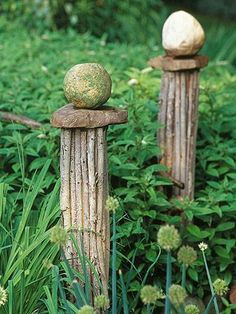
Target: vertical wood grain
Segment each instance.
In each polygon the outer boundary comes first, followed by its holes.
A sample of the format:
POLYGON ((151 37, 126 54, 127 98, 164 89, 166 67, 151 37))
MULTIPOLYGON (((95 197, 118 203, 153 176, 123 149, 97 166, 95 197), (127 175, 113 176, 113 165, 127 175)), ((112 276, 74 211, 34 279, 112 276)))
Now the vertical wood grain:
MULTIPOLYGON (((108 288, 110 231, 109 214, 105 207, 108 191, 107 151, 106 144, 106 127, 90 129, 62 129, 61 138, 61 158, 60 162, 61 168, 61 198, 60 198, 63 220, 63 226, 67 229, 72 229, 80 247, 82 245, 86 256, 93 264, 99 276, 105 294, 108 295, 108 288), (79 242, 82 237, 82 243, 79 242)), ((65 249, 67 258, 71 261, 72 265, 81 271, 81 266, 77 254, 69 240, 65 249)), ((94 290, 94 295, 101 293, 98 282, 90 268, 88 267, 89 276, 94 290)))
POLYGON ((189 197, 191 200, 194 196, 195 165, 196 151, 196 141, 198 121, 197 117, 198 109, 199 72, 199 70, 186 70, 173 72, 167 71, 163 72, 159 102, 160 108, 158 118, 159 123, 163 126, 158 132, 158 143, 162 149, 162 157, 160 162, 169 168, 169 175, 175 180, 184 184, 183 190, 176 186, 172 186, 171 196, 189 197))

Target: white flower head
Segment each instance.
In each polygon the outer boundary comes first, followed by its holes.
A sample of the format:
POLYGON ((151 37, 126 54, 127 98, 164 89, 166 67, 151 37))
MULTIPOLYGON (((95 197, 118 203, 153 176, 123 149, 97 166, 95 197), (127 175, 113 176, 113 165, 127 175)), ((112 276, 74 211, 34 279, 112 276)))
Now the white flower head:
POLYGON ((42 71, 47 74, 48 72, 48 68, 46 66, 42 65, 41 68, 42 71))
POLYGON ((41 133, 37 135, 37 138, 42 139, 48 138, 47 137, 45 134, 41 133))
POLYGON ((202 242, 198 245, 199 249, 203 252, 206 251, 208 249, 208 245, 206 243, 202 242))
POLYGON ((137 79, 133 78, 129 80, 128 83, 129 86, 137 85, 139 83, 137 79))
POLYGON ((151 67, 147 67, 143 69, 142 68, 141 73, 145 74, 153 71, 153 68, 151 67))
POLYGON ((4 288, 0 286, 0 307, 6 303, 7 301, 7 292, 4 288))

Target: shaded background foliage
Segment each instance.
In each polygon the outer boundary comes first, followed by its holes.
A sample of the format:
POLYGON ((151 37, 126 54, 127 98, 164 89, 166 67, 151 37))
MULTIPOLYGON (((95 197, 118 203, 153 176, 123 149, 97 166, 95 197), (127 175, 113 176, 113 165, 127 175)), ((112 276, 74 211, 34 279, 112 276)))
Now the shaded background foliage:
MULTIPOLYGON (((63 0, 41 1, 35 0, 31 1, 27 0, 17 1, 5 1, 0 4, 0 11, 8 15, 11 20, 21 17, 28 27, 37 28, 43 31, 46 28, 50 29, 71 27, 82 33, 88 32, 96 36, 100 36, 104 34, 110 41, 119 40, 123 41, 146 42, 148 32, 152 32, 153 28, 159 29, 161 25, 161 21, 160 17, 164 16, 165 8, 160 0, 152 0, 144 1, 140 0, 126 1, 100 0, 78 0, 67 1, 63 0)), ((159 31, 155 33, 160 38, 159 31)))
MULTIPOLYGON (((62 89, 62 82, 66 71, 76 63, 89 62, 101 62, 111 75, 113 82, 111 105, 128 108, 129 114, 129 125, 113 126, 108 131, 111 192, 119 198, 121 205, 117 213, 118 268, 123 269, 125 282, 129 281, 131 262, 136 265, 132 269, 129 288, 129 299, 132 304, 141 287, 141 283, 147 269, 157 256, 156 234, 160 224, 167 223, 174 224, 180 229, 184 242, 196 246, 202 240, 209 244, 208 258, 213 279, 221 275, 228 283, 235 284, 235 260, 236 168, 235 159, 236 135, 235 128, 236 118, 235 93, 236 77, 236 37, 234 23, 226 24, 204 16, 199 17, 206 31, 207 41, 202 52, 210 56, 210 64, 201 72, 201 87, 199 125, 197 148, 196 195, 195 201, 167 200, 159 187, 171 183, 161 177, 160 172, 164 170, 155 157, 161 152, 156 144, 156 132, 159 127, 156 121, 158 111, 157 96, 160 85, 160 72, 147 70, 147 59, 163 53, 161 46, 161 25, 173 8, 166 6, 166 1, 83 1, 10 1, 0 2, 1 17, 0 22, 0 109, 26 115, 43 123, 43 127, 38 130, 30 130, 24 126, 0 122, 0 183, 4 185, 4 218, 1 222, 2 237, 0 245, 6 258, 0 260, 1 279, 9 288, 14 290, 14 305, 18 313, 31 313, 33 308, 44 309, 41 300, 45 298, 43 285, 51 285, 46 268, 34 275, 34 264, 28 263, 36 253, 43 259, 46 252, 40 251, 40 247, 32 249, 24 259, 21 252, 28 252, 29 242, 41 239, 35 230, 49 230, 59 217, 58 196, 58 184, 54 187, 59 175, 59 131, 50 127, 49 118, 54 110, 66 103, 62 89), (26 219, 24 208, 29 208, 28 204, 34 185, 41 170, 41 180, 30 213, 26 219), (33 283, 41 277, 43 280, 31 302, 27 303, 33 283), (24 218, 26 227, 18 240, 21 244, 20 249, 15 243, 19 222, 24 218), (54 213, 41 229, 42 220, 40 214, 46 215, 50 211, 54 213), (128 84, 130 79, 137 79, 137 85, 128 84), (8 271, 4 276, 4 271, 13 269, 10 265, 15 265, 16 272, 8 271), (28 281, 24 278, 30 272, 31 276, 28 281), (10 221, 5 213, 10 213, 10 221), (13 255, 13 243, 16 250, 13 255)), ((188 269, 188 292, 203 299, 209 295, 208 286, 201 258, 188 269)), ((162 258, 150 274, 149 282, 164 286, 165 267, 162 258)), ((56 263, 57 250, 48 243, 48 239, 42 239, 43 245, 49 245, 47 249, 53 257, 50 261, 56 263)), ((176 267, 174 282, 180 282, 179 273, 176 267)), ((210 1, 203 1, 211 7, 210 1)))

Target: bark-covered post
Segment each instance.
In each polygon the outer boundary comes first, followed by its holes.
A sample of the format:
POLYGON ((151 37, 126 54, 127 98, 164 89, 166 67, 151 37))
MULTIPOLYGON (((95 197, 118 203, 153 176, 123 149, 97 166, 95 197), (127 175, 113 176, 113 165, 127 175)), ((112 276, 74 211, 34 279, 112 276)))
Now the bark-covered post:
MULTIPOLYGON (((109 214, 105 207, 108 191, 107 145, 106 134, 108 125, 123 123, 127 122, 127 111, 109 107, 105 105, 101 107, 107 101, 110 96, 111 90, 111 80, 109 75, 101 65, 92 63, 94 64, 82 64, 74 66, 65 76, 64 87, 65 94, 70 103, 56 111, 53 115, 51 122, 54 127, 61 128, 61 147, 60 158, 61 188, 60 203, 64 228, 69 229, 73 231, 79 247, 82 245, 85 255, 93 264, 98 274, 103 287, 103 293, 107 294, 109 270, 110 241, 109 214)), ((66 256, 73 266, 81 270, 80 262, 75 249, 69 240, 65 248, 66 256)), ((90 267, 87 267, 92 287, 95 295, 101 293, 96 279, 90 267)))
POLYGON ((195 155, 196 139, 198 123, 198 105, 199 83, 199 70, 207 65, 208 61, 208 57, 196 55, 203 45, 205 38, 203 29, 197 20, 189 14, 183 11, 179 11, 172 14, 165 22, 162 33, 162 43, 166 52, 166 56, 159 56, 150 60, 149 63, 152 67, 163 70, 159 100, 159 111, 158 120, 163 127, 158 132, 158 143, 162 150, 161 163, 165 165, 170 169, 168 175, 172 180, 174 184, 170 192, 170 196, 188 197, 191 200, 194 196, 195 164, 195 155))

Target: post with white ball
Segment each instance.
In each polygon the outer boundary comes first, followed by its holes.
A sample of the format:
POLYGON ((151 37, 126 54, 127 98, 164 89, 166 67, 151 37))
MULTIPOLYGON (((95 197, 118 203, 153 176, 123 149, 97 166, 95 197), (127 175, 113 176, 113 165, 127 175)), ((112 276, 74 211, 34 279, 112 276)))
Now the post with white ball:
MULTIPOLYGON (((111 80, 109 75, 101 65, 88 63, 74 66, 65 76, 64 85, 65 94, 70 103, 56 111, 53 115, 51 122, 54 127, 61 128, 61 149, 60 156, 61 188, 60 203, 64 228, 72 231, 79 246, 95 268, 103 288, 102 292, 91 268, 87 268, 94 296, 100 293, 108 294, 109 261, 110 251, 110 232, 109 213, 105 206, 108 193, 107 143, 106 136, 108 125, 127 122, 127 111, 113 108, 104 105, 111 95, 111 80)), ((76 250, 69 239, 65 249, 65 254, 72 266, 81 271, 81 264, 76 250)))
POLYGON ((199 22, 191 15, 183 11, 177 11, 170 15, 164 25, 162 33, 162 44, 166 52, 166 56, 159 56, 150 60, 149 63, 151 67, 163 70, 159 100, 159 111, 158 120, 162 127, 158 133, 158 143, 162 150, 162 156, 160 162, 168 167, 169 171, 168 175, 174 183, 169 196, 182 197, 186 197, 193 200, 194 194, 195 166, 195 154, 198 119, 199 70, 208 64, 208 57, 196 55, 203 45, 205 38, 204 32, 199 22))

